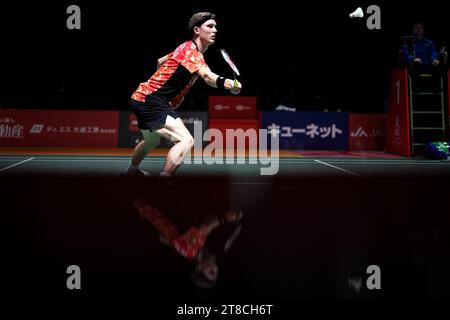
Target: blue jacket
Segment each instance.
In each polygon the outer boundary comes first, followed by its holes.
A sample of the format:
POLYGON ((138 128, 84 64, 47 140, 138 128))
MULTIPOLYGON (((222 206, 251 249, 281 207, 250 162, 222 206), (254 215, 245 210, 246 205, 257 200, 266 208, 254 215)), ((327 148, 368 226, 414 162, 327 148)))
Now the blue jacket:
POLYGON ((416 39, 412 47, 406 44, 401 47, 401 50, 404 54, 408 62, 412 62, 416 58, 421 58, 422 64, 426 65, 430 65, 433 60, 437 58, 437 53, 435 49, 434 45, 432 41, 426 38, 419 39, 421 40, 416 39))

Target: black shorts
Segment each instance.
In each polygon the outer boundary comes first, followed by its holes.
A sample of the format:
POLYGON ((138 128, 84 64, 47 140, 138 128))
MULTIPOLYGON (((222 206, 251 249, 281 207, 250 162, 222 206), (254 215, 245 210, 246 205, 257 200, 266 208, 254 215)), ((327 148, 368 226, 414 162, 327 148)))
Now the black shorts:
POLYGON ((139 129, 144 130, 156 131, 164 126, 166 121, 167 116, 169 115, 175 119, 179 117, 175 110, 166 103, 155 98, 147 97, 146 102, 142 102, 132 99, 131 98, 131 102, 132 110, 136 117, 137 117, 139 129))

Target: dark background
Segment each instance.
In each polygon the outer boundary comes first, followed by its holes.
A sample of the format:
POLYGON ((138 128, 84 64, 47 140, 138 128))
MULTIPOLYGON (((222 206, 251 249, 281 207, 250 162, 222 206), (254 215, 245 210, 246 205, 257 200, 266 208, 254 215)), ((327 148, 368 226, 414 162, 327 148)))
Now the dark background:
MULTIPOLYGON (((401 42, 401 36, 410 33, 412 21, 418 18, 425 20, 425 33, 433 39, 437 49, 449 45, 448 31, 450 24, 442 3, 424 2, 420 6, 406 1, 373 1, 297 2, 280 0, 269 3, 220 1, 134 1, 114 2, 77 0, 58 3, 46 1, 2 3, 1 13, 2 47, 1 70, 1 108, 10 108, 129 110, 129 97, 139 83, 147 80, 155 70, 156 59, 170 52, 179 44, 188 39, 187 22, 192 14, 199 11, 216 12, 219 32, 216 42, 205 54, 206 60, 214 72, 231 77, 231 71, 219 57, 218 49, 226 47, 242 72, 243 95, 258 95, 259 109, 272 109, 280 103, 293 105, 299 110, 324 109, 358 112, 385 112, 389 94, 391 70, 397 66, 397 55, 401 42), (370 30, 366 28, 367 13, 363 19, 351 19, 347 16, 359 6, 365 11, 372 3, 381 7, 381 30, 370 30), (73 3, 81 7, 81 30, 67 30, 67 7, 73 3)), ((207 110, 207 95, 229 94, 210 87, 199 81, 186 98, 183 110, 207 110)))
MULTIPOLYGON (((121 180, 106 176, 66 175, 10 175, 3 178, 0 191, 6 200, 2 205, 4 246, 2 252, 4 275, 2 286, 7 299, 75 297, 146 296, 145 306, 152 309, 168 302, 244 303, 263 302, 277 305, 278 310, 283 309, 279 302, 292 301, 287 307, 294 308, 299 300, 418 300, 448 299, 450 279, 449 230, 450 195, 447 176, 400 176, 363 179, 345 176, 333 177, 277 176, 271 185, 231 186, 229 178, 221 175, 177 177, 170 184, 154 178, 121 180), (198 289, 191 283, 189 275, 192 263, 158 240, 158 233, 152 224, 140 216, 133 206, 133 200, 143 197, 166 216, 181 233, 216 213, 224 212, 231 207, 240 207, 243 213, 242 232, 227 254, 218 253, 219 275, 217 286, 210 289, 198 289), (66 289, 67 267, 74 264, 82 269, 82 289, 73 291, 66 289), (381 268, 381 290, 368 290, 365 284, 368 277, 366 270, 370 264, 381 268), (361 291, 353 290, 348 284, 349 278, 362 280, 361 291)), ((207 244, 224 229, 218 228, 207 239, 207 244)), ((170 308, 166 308, 164 315, 170 316, 170 308)), ((222 240, 215 243, 220 247, 226 242, 222 240)), ((412 310, 409 304, 404 311, 412 310)))

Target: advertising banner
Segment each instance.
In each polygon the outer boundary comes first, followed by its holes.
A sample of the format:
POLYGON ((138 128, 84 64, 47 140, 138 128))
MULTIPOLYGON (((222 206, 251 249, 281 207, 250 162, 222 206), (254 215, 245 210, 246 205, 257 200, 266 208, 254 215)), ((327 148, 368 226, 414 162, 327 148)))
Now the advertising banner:
MULTIPOLYGON (((447 89, 447 93, 446 98, 447 96, 448 111, 447 116, 448 114, 448 125, 447 130, 449 130, 450 128, 450 68, 448 69, 447 70, 447 84, 448 88, 447 89)), ((450 132, 447 132, 447 136, 450 135, 450 132)))
POLYGON ((221 141, 215 141, 217 146, 217 142, 221 143, 224 148, 239 149, 258 149, 259 133, 259 120, 247 119, 210 119, 208 128, 211 136, 214 135, 214 139, 211 137, 207 137, 208 140, 213 140, 218 139, 221 141), (218 130, 220 132, 214 132, 214 129, 218 130))
POLYGON ((4 109, 0 111, 0 146, 17 147, 117 147, 118 143, 118 112, 114 111, 80 111, 46 110, 28 110, 4 109))
POLYGON ((257 98, 253 96, 210 96, 208 102, 208 108, 209 116, 212 120, 212 118, 224 119, 226 118, 231 119, 258 119, 257 98))
POLYGON ((386 145, 387 129, 387 114, 355 114, 351 113, 349 116, 349 150, 384 150, 386 145))
POLYGON ((411 156, 410 139, 409 99, 408 92, 408 82, 407 69, 396 69, 392 71, 391 85, 391 89, 389 105, 388 120, 387 124, 388 128, 386 151, 390 153, 408 157, 411 156))
POLYGON ((295 150, 305 150, 309 149, 318 150, 347 150, 348 146, 348 113, 342 112, 301 112, 279 111, 262 112, 261 119, 261 129, 268 129, 268 134, 279 136, 279 145, 280 149, 295 150))

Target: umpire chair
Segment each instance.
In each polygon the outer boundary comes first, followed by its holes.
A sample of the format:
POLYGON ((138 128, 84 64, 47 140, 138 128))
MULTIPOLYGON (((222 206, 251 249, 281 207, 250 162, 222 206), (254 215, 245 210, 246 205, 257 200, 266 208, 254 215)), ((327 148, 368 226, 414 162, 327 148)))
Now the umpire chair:
POLYGON ((425 147, 427 142, 436 141, 447 141, 448 136, 447 131, 447 122, 448 116, 446 108, 446 102, 448 98, 447 71, 447 59, 448 55, 444 46, 439 53, 439 58, 440 63, 438 67, 430 66, 420 66, 408 64, 402 52, 399 53, 399 66, 402 68, 408 68, 408 83, 410 122, 411 156, 421 155, 425 155, 425 147))

